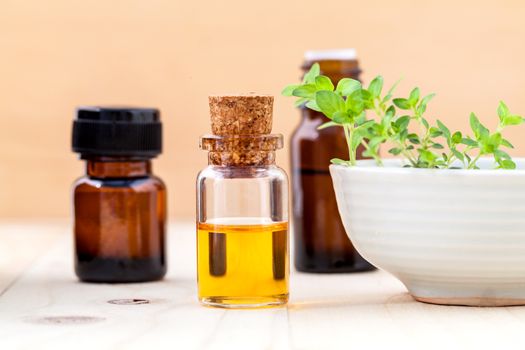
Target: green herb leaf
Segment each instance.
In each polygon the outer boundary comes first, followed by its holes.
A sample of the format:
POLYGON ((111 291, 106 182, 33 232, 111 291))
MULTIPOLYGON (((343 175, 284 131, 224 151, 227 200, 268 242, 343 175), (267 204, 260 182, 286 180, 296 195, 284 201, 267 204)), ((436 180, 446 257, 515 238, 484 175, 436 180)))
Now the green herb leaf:
POLYGON ((284 96, 293 96, 293 91, 301 85, 289 85, 283 89, 281 93, 284 96))
POLYGON ((470 125, 474 133, 476 138, 478 141, 487 138, 489 135, 489 130, 481 124, 481 123, 477 117, 474 113, 471 113, 470 118, 470 125))
POLYGON ((482 150, 485 153, 493 153, 500 145, 502 137, 500 133, 495 133, 483 141, 482 150))
POLYGON ((433 127, 431 127, 429 131, 431 137, 433 138, 438 137, 443 135, 443 132, 437 128, 433 127))
POLYGON ((307 84, 313 84, 315 83, 315 79, 320 73, 320 67, 318 63, 314 63, 308 72, 304 75, 303 80, 303 84, 309 83, 307 84))
POLYGON ((454 144, 460 144, 463 138, 462 137, 462 133, 458 131, 453 134, 451 139, 454 144))
POLYGON ((427 106, 430 101, 430 100, 436 95, 432 93, 424 97, 420 102, 417 108, 417 112, 420 114, 423 114, 426 110, 427 106))
POLYGON ((395 115, 395 113, 396 111, 394 106, 390 106, 385 112, 385 117, 389 119, 392 119, 395 115))
POLYGON ((380 136, 376 136, 376 137, 371 138, 368 143, 368 146, 374 149, 385 141, 385 138, 380 136))
POLYGON ((317 104, 315 100, 311 100, 307 102, 305 106, 310 109, 314 110, 318 112, 322 112, 318 105, 317 104))
POLYGON ((496 150, 494 153, 495 156, 497 160, 500 159, 511 159, 510 155, 509 154, 505 152, 500 150, 496 150))
POLYGON ((345 103, 341 96, 340 96, 334 92, 330 91, 319 91, 315 93, 315 100, 317 104, 320 109, 328 118, 332 119, 336 112, 345 112, 345 103))
POLYGON ((418 135, 414 133, 412 133, 407 135, 407 139, 410 140, 408 141, 414 144, 421 144, 420 139, 418 135))
POLYGON ((334 86, 332 82, 328 77, 321 75, 320 75, 315 78, 315 85, 318 91, 325 90, 329 91, 333 91, 334 90, 334 86))
POLYGON ((301 107, 307 103, 307 102, 311 100, 307 98, 300 98, 294 103, 295 107, 301 107))
POLYGON ((473 147, 477 147, 478 146, 478 142, 469 138, 463 138, 461 141, 461 143, 467 146, 473 147))
POLYGON ((351 140, 351 145, 352 149, 356 149, 358 146, 362 141, 364 137, 362 130, 358 131, 359 130, 355 130, 352 135, 351 140))
POLYGON ((308 84, 300 86, 293 90, 292 94, 297 97, 312 98, 313 98, 317 90, 316 85, 314 84, 308 84))
POLYGON ((500 101, 499 104, 497 111, 499 117, 501 122, 503 122, 506 117, 509 116, 510 113, 508 108, 506 104, 502 101, 500 101))
POLYGON ((505 117, 504 115, 502 122, 501 121, 502 126, 506 126, 519 125, 523 123, 524 121, 522 117, 521 116, 513 115, 506 115, 505 117))
POLYGON ((388 152, 394 155, 399 155, 402 151, 402 149, 400 148, 393 148, 388 151, 388 152))
POLYGON ((457 159, 458 159, 463 162, 465 159, 465 158, 464 154, 460 153, 459 151, 455 149, 451 149, 451 151, 457 159))
POLYGON ((365 123, 366 119, 366 113, 367 112, 363 111, 356 117, 354 119, 354 123, 358 125, 365 123))
POLYGON ((420 121, 426 129, 430 129, 428 128, 430 127, 428 121, 424 118, 420 118, 420 121))
POLYGON ((364 120, 360 122, 358 126, 353 130, 358 131, 364 130, 370 127, 376 123, 374 120, 364 120))
POLYGON ((330 160, 332 164, 341 165, 349 165, 349 162, 338 158, 334 158, 330 160))
POLYGON ((383 80, 382 76, 377 76, 377 77, 373 79, 369 86, 368 90, 372 96, 373 98, 377 98, 381 93, 383 86, 383 80))
POLYGON ((510 169, 508 170, 516 169, 516 165, 512 160, 508 159, 505 159, 498 162, 501 168, 504 169, 510 169))
POLYGON ((447 139, 450 139, 451 137, 451 133, 449 129, 439 120, 437 120, 437 124, 439 129, 447 139))
POLYGON ((408 99, 410 106, 415 107, 418 101, 419 101, 420 93, 420 89, 416 87, 411 92, 408 99))
POLYGON ((408 100, 404 98, 395 98, 393 101, 394 104, 399 108, 403 110, 408 110, 412 107, 411 106, 408 100))
POLYGON ((346 109, 351 112, 355 115, 360 115, 366 108, 370 108, 373 106, 372 95, 367 91, 363 89, 354 91, 351 95, 347 97, 346 102, 346 109))
POLYGON ((501 140, 501 145, 506 147, 509 148, 514 148, 514 147, 508 140, 504 139, 501 140))
POLYGON ((470 116, 470 126, 473 132, 474 131, 476 134, 479 128, 480 122, 476 115, 473 113, 471 113, 470 116))
POLYGON ((394 124, 400 131, 405 130, 406 130, 408 126, 410 121, 410 117, 408 116, 402 116, 396 120, 394 124))
POLYGON ((342 124, 346 124, 351 123, 352 120, 351 119, 349 115, 344 111, 336 111, 333 115, 333 120, 335 123, 342 124))
POLYGON ((330 127, 337 126, 341 126, 341 125, 333 121, 329 121, 327 122, 326 122, 317 127, 318 130, 322 130, 327 128, 330 127))
POLYGON ((420 159, 425 162, 431 164, 438 158, 438 156, 432 152, 428 150, 422 149, 418 149, 418 151, 420 155, 420 159))
POLYGON ((380 134, 382 134, 389 128, 390 128, 393 118, 394 120, 395 114, 395 108, 394 106, 390 106, 385 112, 385 114, 380 123, 381 124, 376 124, 382 128, 379 131, 380 134))
POLYGON ((344 78, 339 81, 337 85, 336 92, 338 92, 344 96, 348 96, 352 94, 353 92, 362 88, 362 86, 360 82, 356 80, 348 78, 344 78))

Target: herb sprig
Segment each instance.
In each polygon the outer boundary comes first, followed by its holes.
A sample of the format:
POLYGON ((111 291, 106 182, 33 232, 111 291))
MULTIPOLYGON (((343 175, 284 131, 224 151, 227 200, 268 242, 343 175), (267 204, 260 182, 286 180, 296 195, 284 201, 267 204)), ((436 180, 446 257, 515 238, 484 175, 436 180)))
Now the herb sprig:
POLYGON ((377 76, 365 89, 359 81, 348 78, 341 79, 335 86, 329 78, 320 74, 320 67, 315 63, 305 75, 301 84, 287 86, 282 92, 283 96, 297 96, 296 106, 303 106, 322 113, 329 119, 320 129, 334 126, 343 127, 349 151, 348 160, 332 159, 332 163, 352 166, 356 165, 358 147, 364 147, 363 155, 375 159, 378 165, 382 165, 382 159, 380 155, 380 146, 388 142, 390 154, 402 156, 410 167, 421 168, 457 168, 459 163, 465 169, 478 169, 477 162, 481 157, 493 157, 496 168, 507 169, 515 169, 516 165, 504 148, 513 148, 512 144, 502 136, 503 132, 507 127, 523 124, 525 120, 522 116, 512 114, 504 102, 500 102, 497 111, 500 120, 495 131, 491 131, 483 125, 473 112, 470 116, 470 126, 474 135, 465 135, 460 131, 452 131, 438 119, 434 125, 425 116, 428 104, 435 95, 431 94, 422 96, 419 88, 413 88, 407 98, 393 97, 397 82, 383 95, 383 77, 377 76))

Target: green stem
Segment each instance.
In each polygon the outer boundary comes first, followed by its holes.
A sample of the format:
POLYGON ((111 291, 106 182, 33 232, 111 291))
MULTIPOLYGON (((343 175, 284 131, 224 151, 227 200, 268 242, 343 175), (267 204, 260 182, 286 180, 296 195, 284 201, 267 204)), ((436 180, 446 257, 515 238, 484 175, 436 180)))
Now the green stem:
POLYGON ((364 147, 372 156, 376 162, 377 165, 382 166, 383 166, 383 163, 380 156, 377 154, 370 152, 370 148, 367 143, 364 140, 360 142, 364 147))
MULTIPOLYGON (((416 167, 417 165, 417 159, 416 161, 410 151, 407 150, 407 145, 398 141, 394 141, 397 147, 398 148, 402 150, 401 153, 405 158, 409 160, 413 167, 416 167)), ((392 139, 393 134, 389 134, 389 139, 393 140, 392 139)))
POLYGON ((430 128, 423 124, 421 114, 418 113, 416 108, 414 107, 413 109, 414 117, 418 122, 420 126, 421 129, 424 129, 424 135, 422 139, 421 140, 421 145, 422 149, 426 150, 430 147, 428 147, 428 143, 429 143, 431 138, 430 135, 430 128))
POLYGON ((480 152, 469 164, 467 169, 475 169, 473 168, 477 165, 476 164, 479 159, 483 154, 480 152))
POLYGON ((451 152, 450 152, 447 158, 448 160, 446 164, 446 168, 450 168, 450 167, 456 158, 456 156, 451 152))
POLYGON ((353 126, 348 124, 344 124, 343 126, 347 143, 347 145, 349 153, 349 160, 351 165, 354 166, 356 165, 356 152, 352 147, 353 126))
MULTIPOLYGON (((406 144, 402 144, 398 142, 396 142, 398 148, 402 149, 401 154, 407 159, 408 159, 412 166, 416 167, 417 163, 413 158, 412 154, 407 150, 405 149, 407 148, 406 144)), ((379 118, 381 120, 385 117, 386 107, 378 107, 374 102, 374 110, 376 114, 379 118)), ((391 135, 389 130, 387 134, 390 134, 388 138, 391 138, 392 134, 391 135)), ((382 164, 381 160, 379 159, 379 160, 381 162, 381 166, 382 164)))
POLYGON ((403 147, 402 149, 403 145, 401 145, 401 147, 402 151, 401 154, 403 154, 409 161, 412 165, 413 167, 417 167, 417 161, 413 159, 412 155, 405 149, 403 147))
POLYGON ((428 144, 430 140, 430 128, 426 129, 426 132, 423 138, 422 143, 422 148, 426 150, 426 149, 430 148, 428 146, 428 144))

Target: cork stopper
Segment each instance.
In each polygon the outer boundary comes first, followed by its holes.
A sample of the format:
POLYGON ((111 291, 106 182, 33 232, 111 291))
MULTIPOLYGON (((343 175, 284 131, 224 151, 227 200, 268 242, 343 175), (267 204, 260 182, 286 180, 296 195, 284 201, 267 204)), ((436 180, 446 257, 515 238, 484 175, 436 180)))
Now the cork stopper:
POLYGON ((246 94, 247 95, 210 96, 209 101, 212 131, 213 134, 222 136, 231 135, 254 135, 270 134, 272 127, 273 103, 273 96, 264 95, 246 94))
POLYGON ((209 100, 211 120, 212 135, 201 136, 200 147, 209 151, 209 163, 213 165, 237 166, 269 165, 275 162, 275 150, 283 147, 283 136, 271 134, 273 109, 273 96, 250 94, 240 95, 210 96, 209 100))

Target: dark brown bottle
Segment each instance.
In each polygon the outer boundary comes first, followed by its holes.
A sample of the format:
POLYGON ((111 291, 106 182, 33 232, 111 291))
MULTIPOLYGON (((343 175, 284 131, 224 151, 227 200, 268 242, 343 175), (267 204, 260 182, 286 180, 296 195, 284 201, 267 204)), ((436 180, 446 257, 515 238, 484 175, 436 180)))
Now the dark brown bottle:
MULTIPOLYGON (((323 114, 301 107, 302 121, 291 137, 293 219, 295 263, 296 270, 308 272, 353 272, 370 270, 375 268, 361 257, 352 245, 346 233, 340 218, 329 170, 330 160, 334 158, 348 159, 348 150, 342 128, 335 127, 318 130, 318 126, 327 121, 323 114)), ((343 51, 310 52, 305 55, 305 62, 302 67, 303 72, 307 72, 315 61, 320 64, 321 74, 330 77, 335 84, 344 77, 359 79, 360 70, 353 50, 341 50, 343 51)), ((363 157, 358 152, 358 159, 363 157)))
POLYGON ((166 216, 166 187, 160 179, 151 174, 151 159, 161 152, 161 127, 158 111, 154 109, 104 108, 79 108, 73 131, 73 148, 87 163, 85 176, 76 181, 73 191, 75 248, 75 271, 80 280, 91 282, 122 283, 127 282, 143 282, 161 279, 166 273, 165 238, 166 216))

